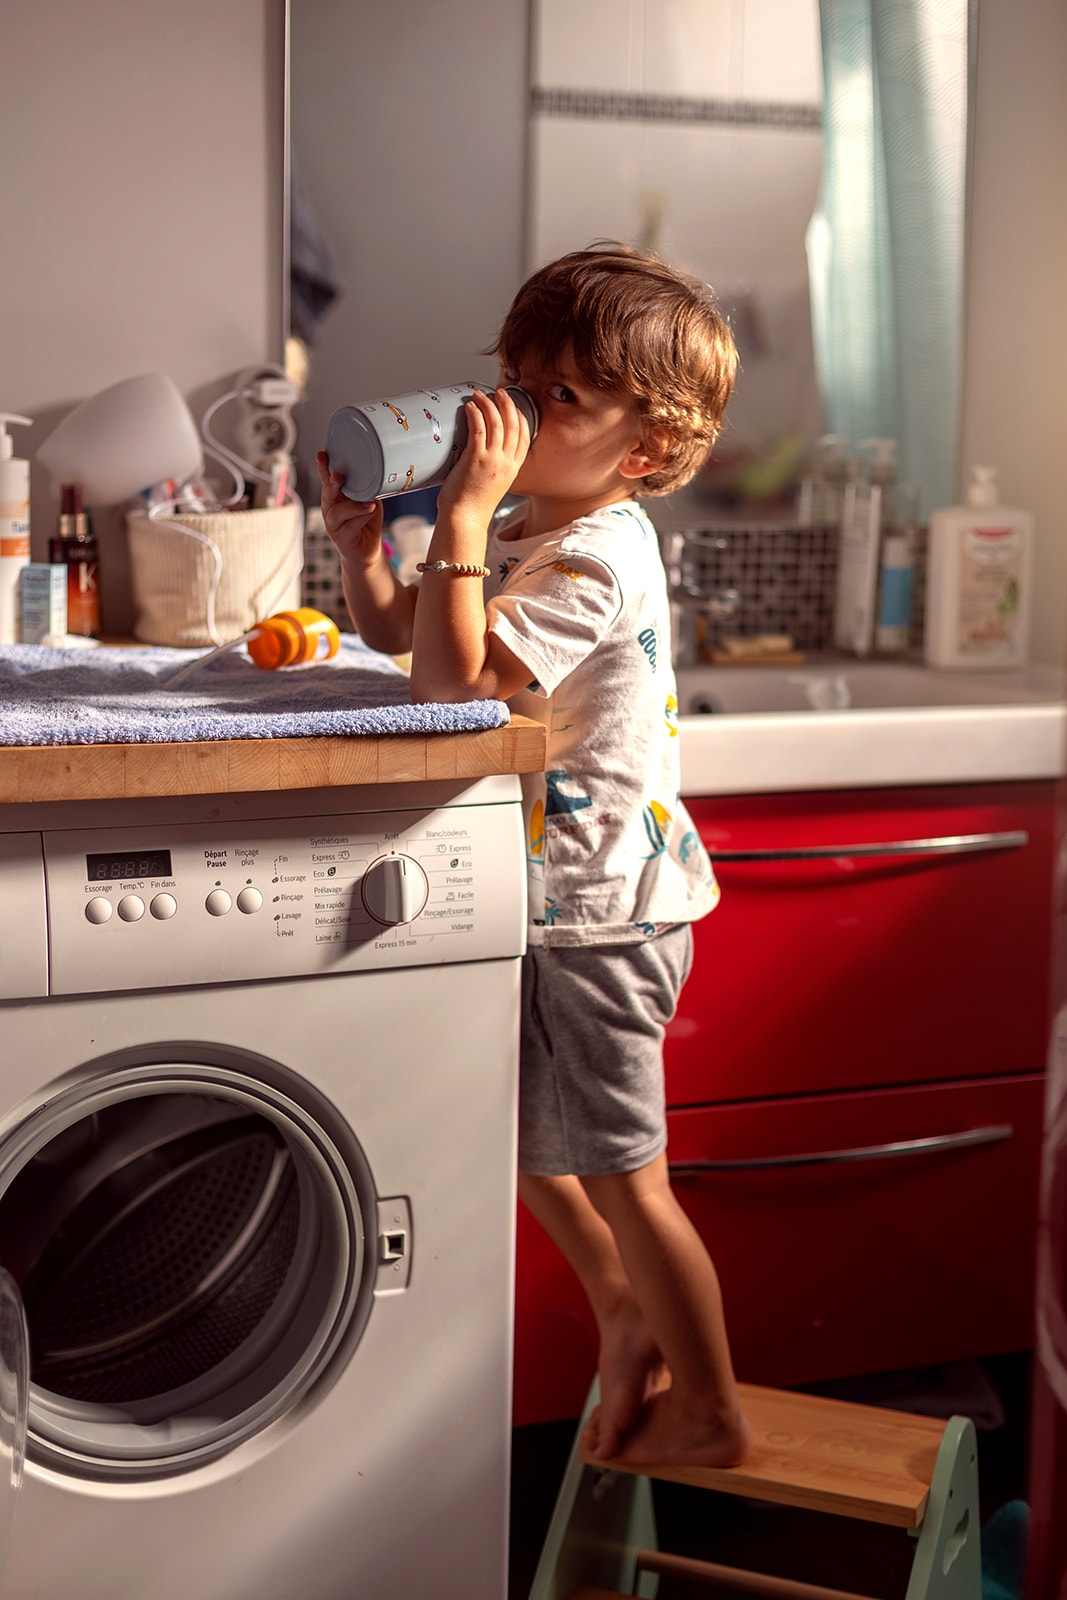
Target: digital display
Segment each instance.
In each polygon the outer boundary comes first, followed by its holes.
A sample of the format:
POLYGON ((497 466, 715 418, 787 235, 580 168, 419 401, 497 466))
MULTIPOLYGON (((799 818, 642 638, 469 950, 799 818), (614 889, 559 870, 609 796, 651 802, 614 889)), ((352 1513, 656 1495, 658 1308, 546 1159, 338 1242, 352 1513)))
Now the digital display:
POLYGON ((168 878, 172 877, 171 854, 169 850, 133 850, 86 854, 86 879, 91 882, 100 882, 131 879, 158 878, 168 878))

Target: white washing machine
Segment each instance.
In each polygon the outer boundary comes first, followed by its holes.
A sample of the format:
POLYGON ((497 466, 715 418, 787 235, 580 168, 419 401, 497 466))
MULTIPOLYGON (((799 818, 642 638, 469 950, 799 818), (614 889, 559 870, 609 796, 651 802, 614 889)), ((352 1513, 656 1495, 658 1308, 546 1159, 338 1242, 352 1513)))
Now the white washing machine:
MULTIPOLYGON (((506 1593, 519 968, 525 933, 524 850, 517 778, 0 810, 0 1260, 22 1293, 30 1350, 26 1461, 0 1578, 3 1600, 502 1600, 506 1593)), ((0 1381, 0 1410, 10 1417, 12 1384, 0 1381)))

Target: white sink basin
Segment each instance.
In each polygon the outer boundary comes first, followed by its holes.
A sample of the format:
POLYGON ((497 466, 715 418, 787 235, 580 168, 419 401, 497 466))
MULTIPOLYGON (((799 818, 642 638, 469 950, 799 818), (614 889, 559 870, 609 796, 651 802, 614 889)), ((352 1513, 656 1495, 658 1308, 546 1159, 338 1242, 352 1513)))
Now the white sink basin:
POLYGON ((677 670, 679 710, 684 715, 832 712, 889 708, 1002 706, 1056 703, 1063 700, 1067 676, 1054 667, 1039 666, 999 673, 946 672, 906 663, 849 661, 814 662, 801 667, 742 666, 681 668, 677 670))
POLYGON ((951 673, 906 663, 837 660, 811 662, 802 667, 698 667, 677 669, 683 796, 1058 778, 1065 771, 1065 673, 1057 667, 1042 666, 1002 673, 951 673))

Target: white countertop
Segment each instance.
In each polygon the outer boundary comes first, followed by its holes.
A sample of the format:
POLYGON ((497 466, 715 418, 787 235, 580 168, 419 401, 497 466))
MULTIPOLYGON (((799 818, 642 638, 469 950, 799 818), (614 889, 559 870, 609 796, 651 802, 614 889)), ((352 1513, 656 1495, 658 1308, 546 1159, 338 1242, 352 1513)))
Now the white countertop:
POLYGON ((1059 667, 1041 666, 997 673, 936 671, 914 664, 839 660, 810 660, 804 667, 701 667, 677 669, 683 796, 1059 778, 1067 769, 1067 675, 1059 667))

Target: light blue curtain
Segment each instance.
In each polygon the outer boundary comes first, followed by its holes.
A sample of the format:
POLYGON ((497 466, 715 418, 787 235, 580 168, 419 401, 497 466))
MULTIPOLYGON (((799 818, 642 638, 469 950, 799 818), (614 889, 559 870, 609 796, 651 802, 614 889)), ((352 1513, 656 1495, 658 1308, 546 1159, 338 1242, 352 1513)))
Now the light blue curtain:
POLYGON ((955 502, 962 364, 968 67, 968 0, 820 0, 824 88, 824 172, 819 204, 806 235, 816 361, 827 432, 843 435, 854 445, 869 436, 897 439, 901 479, 919 484, 921 514, 955 502))

